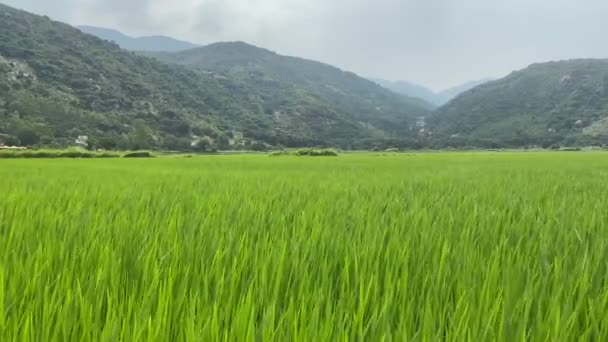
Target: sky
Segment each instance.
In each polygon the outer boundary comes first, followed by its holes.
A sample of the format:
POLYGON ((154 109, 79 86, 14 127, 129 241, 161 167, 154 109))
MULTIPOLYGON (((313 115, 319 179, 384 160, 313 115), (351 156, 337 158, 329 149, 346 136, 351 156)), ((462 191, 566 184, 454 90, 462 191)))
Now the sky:
POLYGON ((284 54, 318 60, 364 76, 415 82, 439 90, 473 80, 501 77, 536 62, 576 58, 608 58, 608 45, 605 37, 608 30, 608 0, 171 0, 0 0, 6 4, 76 25, 91 25, 117 29, 132 36, 151 35, 165 35, 202 44, 224 41, 243 41, 284 54))

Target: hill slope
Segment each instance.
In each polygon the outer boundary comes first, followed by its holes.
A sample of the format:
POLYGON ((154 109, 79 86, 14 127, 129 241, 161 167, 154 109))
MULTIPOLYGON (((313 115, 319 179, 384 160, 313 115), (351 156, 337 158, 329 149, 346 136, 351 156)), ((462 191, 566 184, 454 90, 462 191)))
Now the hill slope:
POLYGON ((486 83, 493 81, 493 79, 486 78, 481 80, 471 81, 461 84, 439 92, 437 94, 439 100, 438 105, 444 105, 461 94, 469 90, 479 86, 486 83))
POLYGON ((515 72, 503 79, 487 83, 464 93, 434 113, 429 122, 434 135, 442 137, 452 137, 448 144, 472 143, 499 146, 512 146, 570 144, 606 143, 608 134, 608 60, 591 60, 587 59, 535 64, 523 70, 515 72))
POLYGON ((276 101, 280 98, 289 101, 300 98, 317 98, 324 102, 333 104, 337 111, 349 113, 359 122, 374 130, 386 132, 390 135, 400 135, 411 130, 416 117, 427 115, 429 105, 422 100, 396 94, 352 73, 318 62, 292 57, 283 56, 270 51, 241 42, 214 43, 207 46, 175 53, 151 53, 147 54, 167 63, 181 64, 221 74, 248 85, 251 93, 271 101, 276 101), (279 98, 276 94, 283 94, 279 98))
POLYGON ((114 42, 124 49, 134 51, 178 51, 185 50, 197 47, 198 45, 188 42, 175 39, 170 37, 162 36, 131 37, 115 30, 90 26, 78 26, 77 28, 85 33, 93 35, 105 40, 114 42))
MULTIPOLYGON (((409 136, 413 117, 427 112, 416 107, 410 112, 402 106, 405 101, 389 92, 377 91, 371 82, 360 83, 354 82, 352 88, 332 89, 329 83, 324 91, 310 91, 266 76, 225 73, 199 70, 176 65, 170 65, 120 49, 117 45, 86 34, 68 25, 0 5, 0 134, 12 142, 61 146, 72 144, 77 136, 84 135, 103 141, 105 146, 160 148, 188 147, 196 140, 218 145, 262 142, 274 145, 301 146, 317 145, 358 146, 369 140, 409 136), (360 97, 354 105, 349 99, 360 97), (338 92, 339 96, 325 95, 338 92)), ((344 80, 357 79, 355 75, 344 73, 344 80)))

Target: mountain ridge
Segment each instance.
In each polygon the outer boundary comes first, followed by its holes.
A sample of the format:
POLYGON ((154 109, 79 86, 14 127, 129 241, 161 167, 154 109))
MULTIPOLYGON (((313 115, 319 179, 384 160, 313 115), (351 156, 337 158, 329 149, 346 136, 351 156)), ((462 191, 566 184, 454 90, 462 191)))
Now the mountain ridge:
POLYGON ((132 37, 117 30, 100 27, 85 25, 79 25, 75 27, 85 33, 93 35, 105 40, 114 42, 124 49, 134 51, 180 51, 198 47, 200 45, 170 37, 161 35, 156 35, 137 37, 132 37))

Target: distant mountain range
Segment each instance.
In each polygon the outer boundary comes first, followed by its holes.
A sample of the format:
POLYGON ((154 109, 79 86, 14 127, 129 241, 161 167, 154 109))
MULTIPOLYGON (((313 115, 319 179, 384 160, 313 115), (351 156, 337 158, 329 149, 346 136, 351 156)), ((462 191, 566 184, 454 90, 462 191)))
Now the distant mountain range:
POLYGON ((162 36, 131 37, 116 30, 91 26, 77 26, 82 32, 93 35, 105 40, 114 42, 124 49, 134 51, 166 51, 170 52, 190 49, 200 46, 189 42, 178 40, 170 37, 162 36))
POLYGON ((465 91, 469 90, 489 81, 492 79, 486 79, 468 82, 440 92, 436 92, 421 85, 406 81, 389 81, 381 79, 373 78, 371 80, 384 87, 392 91, 412 97, 420 98, 432 104, 436 107, 442 106, 465 91))

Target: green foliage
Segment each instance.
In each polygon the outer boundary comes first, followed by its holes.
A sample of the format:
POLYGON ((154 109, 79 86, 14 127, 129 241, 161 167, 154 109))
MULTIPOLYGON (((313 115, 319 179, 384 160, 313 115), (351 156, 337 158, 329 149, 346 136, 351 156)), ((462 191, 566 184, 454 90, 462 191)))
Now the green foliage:
POLYGON ((338 152, 332 149, 300 149, 294 153, 298 156, 338 156, 338 152))
POLYGON ((282 151, 274 151, 268 154, 269 156, 274 157, 283 156, 287 156, 294 155, 294 154, 290 152, 285 150, 280 150, 282 151))
POLYGON ((38 144, 40 140, 40 137, 38 133, 34 129, 27 127, 22 127, 24 128, 20 128, 16 133, 16 136, 20 144, 24 146, 33 146, 38 144))
POLYGON ((464 144, 482 147, 502 146, 509 147, 541 146, 546 148, 558 144, 574 144, 582 146, 586 144, 608 144, 608 139, 602 138, 603 124, 608 118, 608 60, 572 60, 533 65, 523 70, 515 72, 503 79, 487 83, 460 96, 433 114, 429 121, 430 127, 439 145, 456 147, 464 144))
POLYGON ((382 136, 400 136, 412 134, 411 125, 416 117, 428 114, 427 104, 422 101, 393 93, 371 82, 355 75, 321 63, 298 58, 282 56, 267 50, 239 42, 212 44, 204 47, 173 53, 144 53, 167 63, 181 64, 203 69, 238 82, 240 86, 254 106, 259 108, 261 117, 251 118, 251 126, 263 126, 259 120, 264 116, 271 118, 278 126, 272 135, 253 127, 245 130, 254 138, 271 143, 281 143, 287 146, 314 145, 313 141, 297 141, 297 137, 289 136, 306 134, 313 136, 320 131, 325 137, 320 142, 338 141, 342 144, 357 137, 373 136, 379 133, 382 136), (290 132, 294 124, 298 126, 298 132, 290 132))
POLYGON ((398 155, 380 157, 352 154, 336 158, 269 158, 262 156, 240 156, 125 160, 1 160, 0 169, 0 341, 503 341, 608 341, 608 290, 606 283, 608 248, 608 198, 605 194, 608 181, 606 153, 551 153, 469 153, 398 155))
POLYGON ((201 137, 203 138, 199 138, 192 146, 193 151, 203 152, 213 152, 214 150, 213 145, 213 141, 208 137, 201 137))
MULTIPOLYGON (((4 124, 3 116, 14 116, 29 123, 31 128, 40 129, 37 135, 46 137, 44 145, 71 145, 78 136, 85 135, 107 149, 125 148, 172 149, 185 147, 182 139, 206 136, 215 141, 211 149, 235 147, 228 144, 228 134, 234 131, 243 133, 246 144, 260 142, 266 145, 298 147, 313 146, 352 146, 361 138, 403 137, 410 134, 409 123, 414 117, 428 112, 414 101, 394 94, 370 82, 320 63, 279 56, 261 49, 245 46, 242 51, 240 45, 220 45, 201 51, 192 49, 191 54, 208 54, 226 59, 226 64, 219 63, 211 71, 164 63, 120 49, 117 45, 85 34, 70 26, 0 5, 0 99, 0 133, 16 135, 16 131, 4 124), (108 140, 127 135, 130 141, 112 143, 108 140), (265 63, 264 56, 271 56, 265 63)), ((172 60, 181 58, 180 54, 166 57, 172 60)))
POLYGON ((139 119, 135 121, 134 127, 134 131, 132 135, 132 148, 136 150, 143 149, 151 149, 157 144, 153 136, 153 132, 143 119, 139 119))
POLYGON ((164 137, 164 140, 162 145, 167 149, 171 151, 188 151, 192 149, 191 140, 192 139, 177 137, 172 135, 168 135, 164 137))
POLYGON ((27 159, 36 158, 41 158, 45 159, 52 158, 116 158, 120 157, 118 154, 105 152, 101 153, 77 150, 0 150, 0 159, 19 159, 23 158, 27 159))
POLYGON ((269 154, 269 156, 285 156, 289 155, 298 156, 338 156, 338 152, 333 149, 318 149, 308 148, 306 149, 300 149, 292 151, 275 151, 269 154))
POLYGON ((132 152, 128 153, 123 156, 125 158, 150 158, 154 157, 152 154, 152 153, 145 151, 139 151, 135 152, 132 152))

